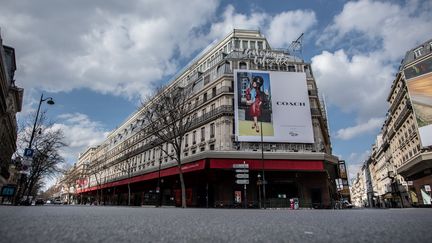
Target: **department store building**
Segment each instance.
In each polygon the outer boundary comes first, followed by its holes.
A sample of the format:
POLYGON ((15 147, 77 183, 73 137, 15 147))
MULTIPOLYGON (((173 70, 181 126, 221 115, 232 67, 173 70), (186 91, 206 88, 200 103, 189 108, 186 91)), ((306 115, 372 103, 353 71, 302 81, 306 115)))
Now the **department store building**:
MULTIPOLYGON (((185 179, 187 204, 194 207, 237 207, 246 201, 249 208, 263 206, 270 207, 287 207, 291 198, 298 198, 300 207, 330 208, 337 195, 335 180, 338 176, 338 158, 332 155, 325 105, 319 97, 311 66, 291 50, 273 49, 260 31, 236 29, 223 39, 207 48, 194 59, 172 79, 171 83, 193 83, 195 89, 191 99, 194 106, 191 130, 186 134, 182 152, 182 171, 185 179), (250 91, 256 76, 261 76, 261 99, 266 98, 256 125, 246 106, 246 99, 250 99, 250 91), (235 169, 239 164, 247 164, 240 177, 235 169)), ((144 122, 138 110, 115 130, 110 133, 104 142, 82 154, 76 165, 86 169, 77 181, 77 192, 86 203, 101 195, 103 204, 126 205, 128 200, 128 184, 132 191, 132 205, 180 205, 181 198, 178 168, 175 161, 152 142, 152 135, 147 133, 144 122)), ((165 151, 173 151, 167 143, 165 151)))

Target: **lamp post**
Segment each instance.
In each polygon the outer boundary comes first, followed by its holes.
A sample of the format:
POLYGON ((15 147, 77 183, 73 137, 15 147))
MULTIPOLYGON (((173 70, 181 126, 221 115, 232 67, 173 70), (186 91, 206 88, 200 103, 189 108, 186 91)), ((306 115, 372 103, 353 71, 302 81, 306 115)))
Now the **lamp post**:
POLYGON ((162 159, 159 160, 159 161, 158 178, 156 191, 157 195, 157 206, 160 207, 161 207, 161 198, 160 183, 161 173, 161 169, 162 159))
POLYGON ((259 208, 263 207, 262 206, 261 201, 261 186, 262 182, 261 180, 261 176, 258 172, 257 178, 258 177, 257 183, 258 187, 258 194, 259 204, 259 208))
MULTIPOLYGON (((54 105, 54 102, 52 97, 49 97, 44 99, 43 97, 43 93, 42 92, 41 97, 38 106, 38 107, 35 119, 33 126, 31 137, 29 142, 28 149, 31 150, 34 137, 36 129, 38 119, 41 106, 43 102, 47 101, 47 104, 52 105, 54 105)), ((21 194, 25 195, 23 194, 26 192, 21 189, 23 189, 22 187, 26 176, 25 173, 22 173, 20 179, 19 183, 19 187, 17 191, 15 203, 16 204, 20 203, 21 199, 21 194)))
POLYGON ((263 189, 263 207, 265 210, 266 206, 266 183, 265 176, 264 159, 264 155, 263 138, 263 134, 262 117, 260 120, 260 126, 261 144, 261 155, 262 169, 263 183, 262 181, 263 189))
POLYGON ((37 111, 31 136, 29 143, 29 144, 28 148, 31 149, 32 145, 32 144, 34 137, 35 132, 37 123, 40 110, 42 102, 48 101, 47 102, 47 104, 52 105, 56 104, 55 103, 52 97, 49 97, 44 99, 42 94, 40 99, 37 111))

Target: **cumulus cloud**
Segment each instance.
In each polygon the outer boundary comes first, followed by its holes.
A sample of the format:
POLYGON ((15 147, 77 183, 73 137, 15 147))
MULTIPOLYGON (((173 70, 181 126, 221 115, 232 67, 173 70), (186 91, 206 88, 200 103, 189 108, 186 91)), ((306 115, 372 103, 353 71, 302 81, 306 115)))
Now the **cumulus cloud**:
POLYGON ((356 178, 357 174, 361 169, 365 160, 367 159, 370 154, 370 152, 371 151, 367 150, 361 153, 352 153, 348 156, 347 163, 348 177, 349 181, 350 181, 356 178))
POLYGON ((154 0, 121 2, 115 1, 97 1, 77 3, 76 2, 47 0, 37 2, 25 0, 5 2, 0 9, 0 26, 2 26, 3 38, 17 49, 18 71, 15 78, 27 89, 36 87, 51 91, 67 91, 78 88, 87 88, 98 92, 133 97, 148 91, 152 84, 172 75, 178 68, 179 59, 202 47, 198 46, 184 47, 194 35, 194 31, 210 21, 218 5, 218 0, 204 1, 158 1, 154 0))
POLYGON ((339 50, 333 53, 326 51, 312 58, 312 66, 320 91, 326 95, 328 103, 341 109, 345 112, 355 112, 359 115, 359 119, 363 122, 373 117, 382 116, 387 106, 386 100, 386 96, 392 81, 395 68, 390 64, 384 64, 372 56, 362 55, 355 55, 351 57, 343 50, 339 50))
POLYGON ((68 146, 61 151, 61 153, 65 158, 68 163, 72 163, 76 161, 79 153, 84 151, 86 148, 100 144, 108 135, 109 133, 100 122, 92 121, 87 115, 80 113, 68 113, 57 116, 58 121, 52 125, 52 129, 61 129, 63 132, 65 137, 65 141, 68 146))
POLYGON ((312 58, 312 65, 320 90, 325 93, 329 104, 339 108, 345 112, 354 114, 355 121, 359 124, 365 124, 338 130, 338 138, 349 139, 361 134, 355 131, 363 129, 371 129, 379 127, 375 118, 383 116, 386 112, 388 106, 386 99, 388 93, 401 59, 405 56, 405 52, 430 38, 430 27, 432 23, 432 4, 422 3, 415 1, 408 1, 405 5, 389 2, 365 0, 347 2, 340 13, 333 18, 333 22, 328 26, 317 40, 317 45, 321 46, 325 44, 331 47, 339 46, 337 51, 324 51, 312 58))
POLYGON ((290 45, 292 41, 296 40, 300 35, 302 33, 309 29, 317 23, 316 17, 314 12, 309 10, 298 10, 292 11, 283 12, 275 16, 272 20, 269 26, 268 35, 269 42, 276 47, 285 47, 290 45))
POLYGON ((272 46, 280 48, 289 46, 291 42, 297 39, 301 33, 305 32, 314 26, 317 22, 315 13, 310 10, 304 10, 284 11, 274 15, 269 14, 265 12, 253 11, 249 14, 238 13, 232 5, 228 5, 224 11, 222 20, 211 25, 209 36, 210 39, 219 39, 231 32, 234 28, 239 29, 260 29, 269 41, 272 46))
POLYGON ((341 129, 337 130, 336 137, 343 140, 348 140, 354 137, 367 133, 371 133, 382 126, 384 119, 385 118, 372 118, 367 121, 367 122, 359 124, 354 126, 341 129))

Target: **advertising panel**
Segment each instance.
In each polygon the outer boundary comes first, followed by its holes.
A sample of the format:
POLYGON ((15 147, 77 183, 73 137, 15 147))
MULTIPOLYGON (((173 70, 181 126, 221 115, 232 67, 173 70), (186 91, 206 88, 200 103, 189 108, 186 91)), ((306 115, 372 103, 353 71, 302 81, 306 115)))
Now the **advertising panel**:
POLYGON ((263 140, 267 142, 314 143, 310 106, 305 73, 295 72, 287 72, 244 70, 234 70, 235 106, 235 121, 237 141, 242 141, 257 142, 261 141, 261 131, 263 136, 263 140))
POLYGON ((418 127, 421 143, 423 147, 432 146, 432 58, 429 58, 419 63, 409 67, 404 70, 405 77, 408 90, 414 113, 418 127))

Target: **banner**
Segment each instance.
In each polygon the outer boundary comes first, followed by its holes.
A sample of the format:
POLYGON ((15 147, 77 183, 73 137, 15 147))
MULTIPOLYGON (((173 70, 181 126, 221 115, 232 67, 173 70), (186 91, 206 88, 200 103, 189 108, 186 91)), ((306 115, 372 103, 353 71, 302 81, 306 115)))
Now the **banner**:
POLYGON ((404 72, 407 87, 417 124, 419 132, 421 143, 423 147, 432 146, 432 58, 429 58, 419 63, 405 69, 404 72))
POLYGON ((311 113, 305 73, 295 72, 280 72, 248 70, 234 70, 235 106, 235 117, 236 135, 237 141, 244 141, 257 142, 261 141, 261 134, 262 132, 264 142, 314 143, 311 113))

